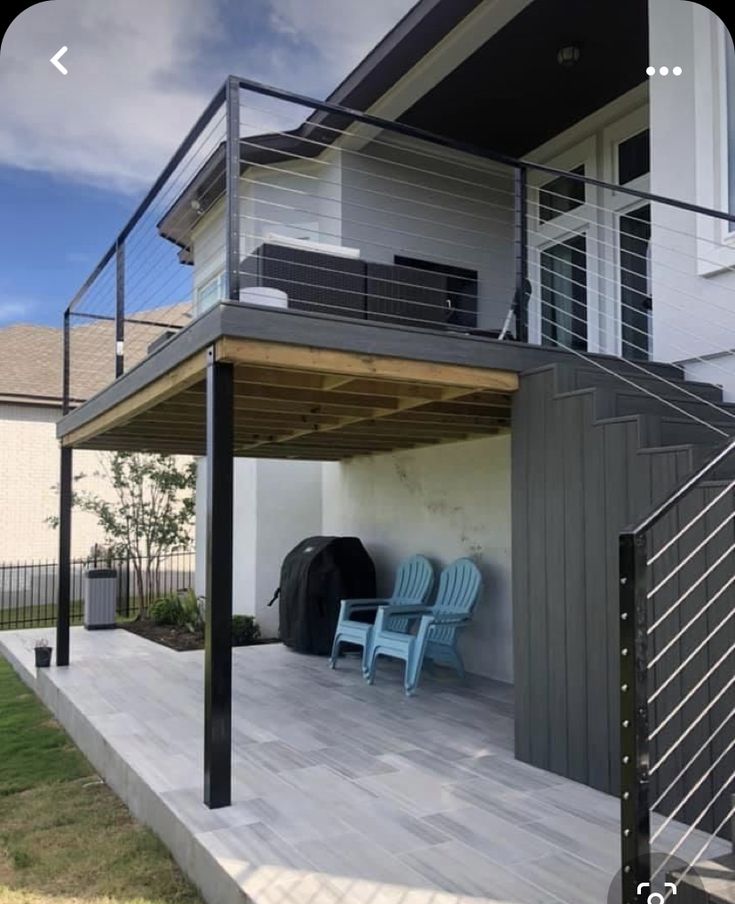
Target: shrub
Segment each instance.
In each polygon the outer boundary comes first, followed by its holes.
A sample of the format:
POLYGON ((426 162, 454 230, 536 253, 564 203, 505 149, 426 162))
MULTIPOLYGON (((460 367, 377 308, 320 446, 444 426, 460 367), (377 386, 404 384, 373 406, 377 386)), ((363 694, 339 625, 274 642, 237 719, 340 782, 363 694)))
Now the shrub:
POLYGON ((189 589, 185 594, 179 596, 180 610, 179 625, 186 628, 193 633, 203 630, 204 626, 204 616, 202 602, 196 595, 193 590, 189 589))
POLYGON ((234 615, 232 618, 232 646, 241 646, 255 643, 260 637, 260 627, 252 616, 248 615, 234 615))
POLYGON ((152 621, 157 625, 168 625, 175 626, 180 624, 182 612, 181 602, 178 596, 173 593, 152 602, 149 608, 149 615, 152 621))

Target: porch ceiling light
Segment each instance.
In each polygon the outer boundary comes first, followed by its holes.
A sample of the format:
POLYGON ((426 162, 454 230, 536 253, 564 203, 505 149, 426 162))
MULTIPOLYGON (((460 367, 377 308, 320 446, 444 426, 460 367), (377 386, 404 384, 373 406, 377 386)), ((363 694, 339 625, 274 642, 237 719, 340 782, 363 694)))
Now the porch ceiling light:
POLYGON ((572 68, 579 60, 581 56, 581 48, 577 45, 571 44, 562 47, 558 50, 557 57, 557 61, 559 65, 565 68, 572 68))

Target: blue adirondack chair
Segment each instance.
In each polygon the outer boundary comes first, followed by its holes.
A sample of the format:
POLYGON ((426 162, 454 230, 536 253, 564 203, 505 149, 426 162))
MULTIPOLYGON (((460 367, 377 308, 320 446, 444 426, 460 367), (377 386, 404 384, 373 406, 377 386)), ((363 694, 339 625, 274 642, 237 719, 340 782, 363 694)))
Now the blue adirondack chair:
POLYGON ((463 663, 456 645, 459 630, 469 622, 481 588, 481 575, 476 565, 468 558, 461 558, 446 567, 440 576, 436 600, 433 606, 394 607, 386 606, 378 610, 371 637, 365 677, 371 685, 374 681, 377 658, 382 655, 400 659, 405 662, 404 688, 407 695, 413 695, 417 687, 424 659, 447 663, 453 666, 463 680, 465 676, 463 663), (396 614, 401 614, 401 622, 419 622, 414 634, 406 628, 397 631, 394 621, 396 614))
MULTIPOLYGON (((363 651, 362 667, 365 674, 368 658, 372 624, 355 620, 351 617, 355 612, 390 607, 398 613, 403 606, 410 605, 414 606, 423 604, 428 598, 434 585, 434 570, 430 562, 422 555, 415 555, 401 562, 398 568, 393 592, 390 598, 382 599, 362 599, 342 600, 330 658, 330 667, 336 667, 340 647, 342 643, 348 642, 362 647, 363 651)), ((406 631, 409 620, 394 614, 388 621, 394 630, 406 631)))

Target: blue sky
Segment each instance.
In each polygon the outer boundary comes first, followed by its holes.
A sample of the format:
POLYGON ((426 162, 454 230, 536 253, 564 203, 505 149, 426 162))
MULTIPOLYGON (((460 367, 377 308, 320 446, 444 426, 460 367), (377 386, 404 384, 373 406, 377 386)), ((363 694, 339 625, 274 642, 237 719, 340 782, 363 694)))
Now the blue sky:
POLYGON ((217 0, 45 0, 19 16, 4 35, 0 55, 0 326, 29 321, 58 325, 65 305, 111 242, 191 124, 229 72, 317 96, 325 96, 414 3, 410 0, 217 0), (47 61, 63 44, 70 48, 62 61, 70 72, 63 77, 47 61))

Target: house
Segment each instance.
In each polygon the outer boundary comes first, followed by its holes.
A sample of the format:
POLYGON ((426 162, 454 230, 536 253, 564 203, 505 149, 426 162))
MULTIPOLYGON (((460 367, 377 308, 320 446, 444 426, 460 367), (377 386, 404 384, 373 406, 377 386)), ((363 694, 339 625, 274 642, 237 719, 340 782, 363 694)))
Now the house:
MULTIPOLYGON (((55 426, 62 412, 62 332, 59 328, 28 324, 17 324, 0 330, 0 498, 0 506, 4 514, 0 528, 0 564, 36 561, 56 562, 58 542, 57 533, 44 522, 58 510, 58 453, 55 426)), ((75 558, 85 557, 93 545, 102 541, 95 517, 77 512, 72 553, 75 558)), ((85 485, 93 492, 102 492, 104 482, 91 476, 99 469, 98 453, 81 451, 75 464, 76 472, 89 475, 85 485)))
MULTIPOLYGON (((732 549, 733 330, 735 307, 730 269, 732 45, 723 23, 701 5, 666 0, 571 3, 567 0, 421 0, 327 100, 319 101, 233 77, 219 92, 67 312, 67 323, 94 315, 90 298, 98 276, 116 265, 122 287, 105 310, 116 321, 117 356, 124 357, 126 320, 161 303, 161 285, 140 288, 126 309, 125 278, 136 246, 128 238, 143 229, 161 256, 138 261, 193 291, 193 320, 59 422, 63 483, 77 449, 143 449, 207 456, 200 483, 200 552, 209 617, 205 722, 205 799, 212 808, 230 803, 230 658, 227 635, 230 607, 244 607, 263 619, 280 561, 294 541, 310 533, 358 535, 369 545, 385 588, 400 557, 420 551, 440 561, 472 554, 483 569, 486 590, 463 647, 469 669, 514 684, 517 758, 622 797, 622 841, 627 885, 644 876, 651 808, 677 814, 717 835, 728 821, 732 780, 723 764, 732 746, 732 549)), ((59 606, 59 663, 69 663, 64 591, 59 606)))
MULTIPOLYGON (((0 503, 4 516, 0 529, 0 563, 56 562, 58 552, 58 533, 45 523, 58 509, 58 446, 54 426, 62 414, 63 396, 63 334, 60 328, 31 324, 17 324, 0 329, 0 503)), ((83 363, 90 358, 90 350, 112 342, 108 326, 100 323, 80 329, 74 341, 77 363, 71 404, 78 404, 107 382, 104 372, 86 368, 83 363)), ((77 511, 74 518, 73 558, 85 558, 92 546, 104 542, 95 516, 77 511)), ((99 453, 80 452, 75 462, 75 475, 84 475, 83 489, 103 496, 109 491, 105 479, 96 476, 101 466, 99 453)), ((156 338, 158 331, 149 337, 147 325, 133 325, 135 343, 141 347, 156 338)), ((181 323, 186 311, 182 309, 171 321, 181 323)))

